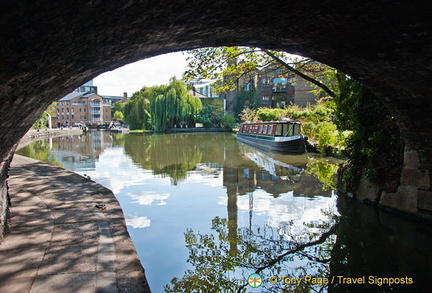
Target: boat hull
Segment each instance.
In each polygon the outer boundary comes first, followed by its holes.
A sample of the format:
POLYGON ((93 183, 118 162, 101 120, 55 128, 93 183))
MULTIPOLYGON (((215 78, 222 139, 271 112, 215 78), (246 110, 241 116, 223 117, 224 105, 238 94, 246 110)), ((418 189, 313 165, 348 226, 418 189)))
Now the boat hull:
POLYGON ((238 141, 245 143, 266 151, 271 151, 285 153, 306 153, 306 143, 304 135, 299 135, 285 138, 280 136, 280 138, 276 137, 251 134, 243 133, 237 133, 236 137, 238 141))

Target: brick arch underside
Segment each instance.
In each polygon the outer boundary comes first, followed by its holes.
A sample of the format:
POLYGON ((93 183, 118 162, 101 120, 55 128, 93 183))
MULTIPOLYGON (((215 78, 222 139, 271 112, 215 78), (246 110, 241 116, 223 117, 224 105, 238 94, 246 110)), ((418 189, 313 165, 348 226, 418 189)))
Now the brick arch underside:
POLYGON ((225 0, 203 1, 140 0, 120 1, 70 1, 53 1, 7 0, 0 3, 0 156, 2 160, 0 174, 0 189, 4 193, 7 162, 14 145, 25 133, 49 103, 63 96, 86 81, 104 72, 141 59, 164 53, 207 46, 246 45, 281 50, 310 57, 334 67, 360 80, 378 96, 396 118, 402 131, 405 145, 405 164, 398 192, 391 194, 379 194, 377 198, 384 204, 411 213, 430 212, 430 180, 432 145, 432 104, 429 97, 432 68, 430 56, 432 51, 432 29, 429 20, 430 8, 407 1, 342 1, 338 0, 266 1, 225 0))

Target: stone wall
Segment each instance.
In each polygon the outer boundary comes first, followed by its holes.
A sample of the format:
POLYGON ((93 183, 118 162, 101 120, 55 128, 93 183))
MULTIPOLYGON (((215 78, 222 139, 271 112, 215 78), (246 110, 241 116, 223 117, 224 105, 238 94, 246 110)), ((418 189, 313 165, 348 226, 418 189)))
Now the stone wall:
POLYGON ((38 131, 33 129, 28 131, 23 138, 19 141, 18 145, 17 150, 34 141, 55 137, 71 135, 78 135, 83 133, 84 132, 80 129, 76 128, 66 128, 62 129, 43 129, 38 131))
POLYGON ((13 157, 13 153, 15 149, 13 147, 10 151, 5 158, 0 164, 0 243, 4 235, 7 230, 7 225, 9 213, 10 200, 9 199, 8 186, 7 179, 9 175, 9 171, 10 163, 13 157))
POLYGON ((401 175, 399 184, 394 192, 385 191, 380 187, 369 183, 367 179, 362 178, 359 188, 356 193, 357 197, 363 200, 366 200, 378 205, 405 213, 418 216, 424 218, 432 219, 432 195, 430 183, 431 179, 430 174, 428 169, 423 169, 420 160, 420 156, 417 150, 406 148, 404 154, 404 164, 401 175))

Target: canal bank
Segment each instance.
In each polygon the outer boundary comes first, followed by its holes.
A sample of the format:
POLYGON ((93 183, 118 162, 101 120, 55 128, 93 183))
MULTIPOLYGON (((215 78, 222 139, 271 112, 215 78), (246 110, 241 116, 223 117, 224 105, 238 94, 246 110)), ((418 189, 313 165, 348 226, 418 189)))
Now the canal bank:
MULTIPOLYGON (((127 230, 123 212, 116 198, 110 190, 78 174, 26 157, 15 155, 11 165, 9 182, 10 207, 9 232, 0 244, 0 292, 150 292, 145 274, 127 230)), ((59 130, 64 132, 49 133, 43 130, 38 133, 25 137, 21 141, 20 147, 33 140, 44 138, 48 135, 73 135, 71 130, 59 130)))
POLYGON ((19 142, 18 145, 17 150, 21 148, 34 141, 40 140, 43 139, 47 139, 56 137, 65 136, 79 135, 83 133, 83 130, 78 128, 66 128, 62 129, 44 129, 38 130, 34 129, 30 129, 25 135, 19 142))

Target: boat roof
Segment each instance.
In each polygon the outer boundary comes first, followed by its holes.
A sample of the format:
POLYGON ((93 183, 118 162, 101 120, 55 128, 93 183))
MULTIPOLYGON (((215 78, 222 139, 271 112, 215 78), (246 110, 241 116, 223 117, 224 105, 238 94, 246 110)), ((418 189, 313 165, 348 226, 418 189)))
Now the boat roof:
POLYGON ((283 120, 281 121, 259 121, 251 122, 247 121, 240 124, 282 124, 286 123, 297 124, 302 124, 298 121, 283 120))

